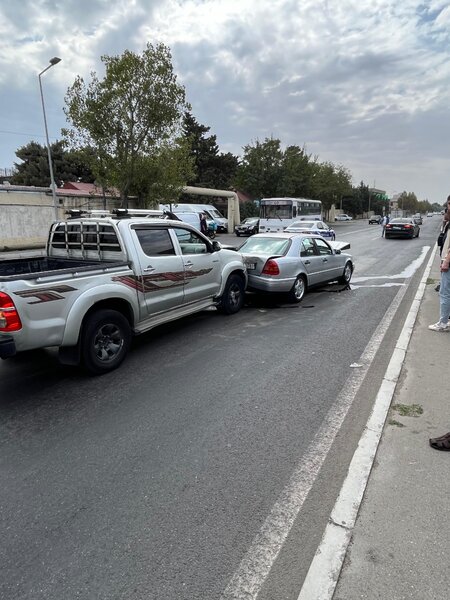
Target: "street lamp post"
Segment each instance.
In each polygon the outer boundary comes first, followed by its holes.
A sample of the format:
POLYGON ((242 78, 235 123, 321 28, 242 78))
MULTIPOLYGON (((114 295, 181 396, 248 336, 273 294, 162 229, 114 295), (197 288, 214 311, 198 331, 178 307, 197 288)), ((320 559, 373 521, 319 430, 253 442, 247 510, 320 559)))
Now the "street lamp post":
POLYGON ((56 221, 58 216, 57 207, 56 188, 54 178, 52 161, 46 116, 45 109, 44 99, 42 86, 41 77, 47 70, 61 61, 60 57, 53 57, 49 62, 50 64, 42 71, 38 75, 40 90, 42 105, 43 112, 47 146, 49 166, 54 210, 54 217, 56 221))

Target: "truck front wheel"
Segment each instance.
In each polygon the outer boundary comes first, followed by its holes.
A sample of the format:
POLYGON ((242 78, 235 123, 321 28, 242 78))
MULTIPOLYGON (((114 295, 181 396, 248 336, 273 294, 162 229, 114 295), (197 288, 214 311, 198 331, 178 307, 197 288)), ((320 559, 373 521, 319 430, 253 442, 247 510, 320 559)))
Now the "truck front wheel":
POLYGON ((245 299, 245 288, 243 279, 238 274, 232 274, 227 280, 224 291, 217 309, 223 313, 228 315, 236 313, 243 307, 245 299))
POLYGON ((81 341, 81 355, 84 366, 91 374, 100 375, 106 373, 117 368, 123 361, 129 349, 131 340, 131 329, 128 320, 118 311, 105 309, 94 312, 87 319, 84 325, 81 341))

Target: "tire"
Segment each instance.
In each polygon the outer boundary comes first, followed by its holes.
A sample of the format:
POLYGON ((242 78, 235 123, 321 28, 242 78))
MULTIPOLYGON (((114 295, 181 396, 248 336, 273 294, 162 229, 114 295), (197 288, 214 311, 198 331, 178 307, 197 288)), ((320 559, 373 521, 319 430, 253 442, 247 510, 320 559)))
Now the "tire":
POLYGON ((239 237, 240 237, 240 233, 236 232, 236 236, 239 237))
POLYGON ((244 305, 245 297, 245 290, 243 278, 236 274, 232 274, 227 280, 224 291, 217 308, 221 313, 229 315, 237 313, 244 305))
POLYGON ((344 270, 342 275, 339 279, 338 282, 347 285, 350 283, 353 271, 353 268, 351 262, 347 262, 345 265, 344 270))
POLYGON ((299 275, 296 279, 291 289, 288 293, 288 298, 291 303, 300 303, 302 300, 306 292, 307 285, 305 277, 303 275, 299 275))
POLYGON ((89 315, 83 327, 81 342, 81 355, 83 364, 87 371, 95 375, 105 374, 119 367, 127 355, 131 341, 131 328, 127 319, 119 311, 104 309, 95 312, 89 315))

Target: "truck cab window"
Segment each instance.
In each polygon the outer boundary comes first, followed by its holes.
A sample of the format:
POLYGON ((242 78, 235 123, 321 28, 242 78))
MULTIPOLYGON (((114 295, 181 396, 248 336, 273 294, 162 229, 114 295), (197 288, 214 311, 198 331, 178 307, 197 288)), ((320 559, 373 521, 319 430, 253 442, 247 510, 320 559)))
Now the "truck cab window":
POLYGON ((202 237, 191 231, 186 229, 174 228, 174 231, 177 237, 183 255, 192 254, 205 254, 209 252, 209 248, 207 244, 202 237))
POLYGON ((136 234, 144 253, 148 256, 162 256, 175 255, 175 251, 170 237, 168 229, 136 229, 136 234))

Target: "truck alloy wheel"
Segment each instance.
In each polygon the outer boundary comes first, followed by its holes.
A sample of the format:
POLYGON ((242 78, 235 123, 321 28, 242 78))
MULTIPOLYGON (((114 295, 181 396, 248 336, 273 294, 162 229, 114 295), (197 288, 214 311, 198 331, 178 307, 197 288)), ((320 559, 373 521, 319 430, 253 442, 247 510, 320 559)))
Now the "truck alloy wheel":
POLYGON ((81 344, 81 352, 84 365, 87 370, 94 374, 101 374, 106 373, 118 367, 124 359, 129 349, 131 338, 131 329, 128 320, 118 311, 105 309, 94 312, 88 318, 84 325, 81 344))
POLYGON ((218 306, 218 310, 225 314, 233 314, 238 312, 242 307, 244 303, 245 297, 244 281, 239 275, 233 274, 228 278, 223 295, 218 306))

